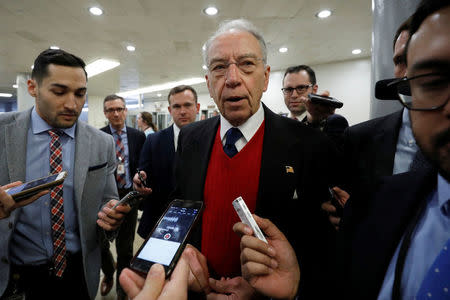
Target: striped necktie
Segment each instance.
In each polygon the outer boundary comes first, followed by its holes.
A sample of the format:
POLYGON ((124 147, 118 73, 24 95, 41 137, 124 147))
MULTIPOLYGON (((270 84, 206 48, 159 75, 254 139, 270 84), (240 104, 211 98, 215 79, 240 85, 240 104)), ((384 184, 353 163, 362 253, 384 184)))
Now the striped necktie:
MULTIPOLYGON (((119 129, 115 134, 116 157, 119 164, 125 164, 125 152, 124 147, 121 135, 122 133, 119 129)), ((116 172, 116 180, 118 188, 123 188, 126 184, 125 172, 116 172)))

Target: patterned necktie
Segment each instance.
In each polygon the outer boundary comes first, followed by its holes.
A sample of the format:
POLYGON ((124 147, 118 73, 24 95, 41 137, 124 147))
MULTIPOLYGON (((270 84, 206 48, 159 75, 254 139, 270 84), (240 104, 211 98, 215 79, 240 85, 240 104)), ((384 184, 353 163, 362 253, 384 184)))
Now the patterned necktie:
POLYGON ((450 238, 446 243, 444 247, 437 257, 432 265, 426 274, 419 290, 415 299, 450 299, 450 238))
MULTIPOLYGON (((56 276, 61 277, 67 265, 66 256, 65 230, 64 221, 63 190, 63 183, 51 189, 50 197, 51 203, 51 220, 53 244, 53 260, 56 276)), ((52 175, 62 171, 62 149, 60 139, 61 132, 54 129, 47 131, 51 137, 50 146, 50 171, 52 175)))
POLYGON ((223 147, 224 152, 231 158, 236 155, 238 151, 235 145, 236 141, 240 139, 243 136, 241 132, 238 128, 232 127, 227 131, 226 136, 226 142, 224 146, 223 147))
MULTIPOLYGON (((122 133, 119 129, 115 134, 116 140, 115 138, 116 145, 115 143, 116 149, 116 157, 119 164, 123 164, 124 166, 125 160, 125 152, 124 147, 121 136, 122 133)), ((116 175, 116 180, 118 188, 123 188, 126 184, 125 173, 122 169, 120 173, 118 169, 116 175)))

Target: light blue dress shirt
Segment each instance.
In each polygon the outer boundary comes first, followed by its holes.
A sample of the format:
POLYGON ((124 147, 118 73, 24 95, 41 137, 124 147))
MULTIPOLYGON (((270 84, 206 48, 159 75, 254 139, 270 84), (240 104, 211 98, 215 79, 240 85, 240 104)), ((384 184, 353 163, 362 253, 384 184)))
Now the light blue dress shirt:
POLYGON ((415 139, 413 135, 409 113, 408 109, 403 109, 402 120, 402 124, 399 133, 394 161, 393 174, 397 174, 409 171, 411 164, 418 149, 415 139))
MULTIPOLYGON (((46 263, 52 260, 53 252, 53 245, 51 224, 50 199, 49 193, 30 204, 21 208, 18 212, 18 217, 16 226, 11 238, 10 249, 10 256, 12 263, 17 264, 37 265, 46 263)), ((62 129, 64 133, 60 138, 62 149, 63 170, 68 171, 68 175, 65 180, 63 186, 64 212, 64 222, 66 233, 65 237, 66 241, 66 248, 68 252, 75 253, 81 251, 81 245, 79 235, 79 228, 77 216, 77 210, 74 200, 73 180, 74 176, 75 136, 76 124, 70 128, 62 129)), ((47 131, 52 128, 39 116, 34 107, 31 114, 31 120, 27 135, 26 165, 26 182, 49 175, 50 170, 50 153, 49 146, 51 138, 47 131)))
MULTIPOLYGON (((130 179, 129 160, 129 150, 128 143, 126 126, 124 126, 121 130, 121 135, 122 142, 124 146, 125 166, 125 177, 126 183, 124 187, 124 188, 128 189, 132 187, 132 183, 130 179)), ((110 124, 109 126, 111 131, 114 138, 114 141, 116 141, 117 135, 117 130, 115 130, 110 124)), ((135 171, 134 169, 133 172, 135 171)))
MULTIPOLYGON (((414 299, 428 270, 431 266, 447 241, 450 236, 450 184, 442 177, 438 174, 438 183, 437 188, 427 198, 428 203, 412 235, 411 243, 406 256, 401 282, 401 293, 403 299, 414 299)), ((398 256, 400 245, 399 243, 387 271, 378 299, 392 299, 392 291, 395 274, 395 268, 398 256)))

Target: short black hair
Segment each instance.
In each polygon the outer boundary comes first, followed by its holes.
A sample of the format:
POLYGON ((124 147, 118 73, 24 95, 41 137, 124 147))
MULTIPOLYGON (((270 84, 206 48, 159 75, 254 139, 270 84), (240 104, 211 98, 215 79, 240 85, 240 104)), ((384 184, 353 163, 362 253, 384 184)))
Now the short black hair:
POLYGON ((87 81, 87 74, 85 68, 86 64, 82 59, 72 54, 60 49, 47 49, 40 53, 34 62, 34 66, 32 71, 31 78, 35 80, 40 84, 44 78, 48 76, 48 65, 52 64, 73 67, 78 67, 82 68, 86 76, 87 81))
POLYGON ((292 66, 287 68, 284 74, 283 78, 283 82, 284 84, 284 80, 288 73, 289 74, 294 73, 298 73, 303 70, 307 72, 310 80, 311 84, 315 85, 316 83, 316 78, 314 70, 310 67, 306 65, 300 65, 296 66, 292 66))
POLYGON ((395 45, 398 38, 403 31, 410 31, 410 25, 412 17, 411 15, 410 17, 401 24, 398 28, 394 36, 393 43, 393 50, 395 50, 395 45))
POLYGON ((118 99, 122 100, 123 103, 126 104, 125 99, 122 97, 115 94, 111 94, 111 95, 106 96, 103 103, 103 107, 105 108, 105 103, 108 101, 110 101, 118 99))
POLYGON ((188 85, 180 85, 171 89, 168 95, 168 101, 170 106, 170 98, 172 95, 180 93, 186 91, 184 90, 189 90, 193 93, 194 97, 195 103, 197 103, 197 94, 194 88, 188 85))
POLYGON ((415 12, 411 17, 410 30, 410 36, 407 43, 406 48, 406 54, 407 54, 410 42, 412 35, 416 33, 425 19, 429 16, 437 11, 442 9, 450 5, 450 1, 446 0, 422 0, 418 6, 415 12))

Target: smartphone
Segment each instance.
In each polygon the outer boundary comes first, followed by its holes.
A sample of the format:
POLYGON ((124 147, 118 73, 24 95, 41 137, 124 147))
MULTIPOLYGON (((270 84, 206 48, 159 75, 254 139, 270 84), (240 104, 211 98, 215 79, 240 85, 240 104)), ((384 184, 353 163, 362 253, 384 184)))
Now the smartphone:
POLYGON ((114 209, 119 205, 124 205, 128 204, 132 207, 134 207, 138 201, 139 197, 140 197, 140 193, 136 191, 131 191, 128 193, 111 208, 114 209))
POLYGON ((135 271, 146 274, 152 265, 156 263, 163 265, 167 277, 169 277, 180 257, 184 249, 188 237, 194 225, 198 220, 204 202, 179 200, 177 199, 170 203, 166 211, 161 217, 148 237, 137 252, 131 262, 130 267, 135 271))
POLYGON ((142 172, 142 170, 138 168, 137 171, 138 177, 140 181, 142 186, 146 188, 148 188, 151 186, 147 185, 147 184, 146 180, 144 180, 140 172, 141 170, 142 172))
POLYGON ((335 108, 339 108, 343 107, 343 102, 331 97, 322 96, 315 94, 310 93, 312 94, 308 94, 308 96, 312 103, 321 104, 333 107, 335 108))
POLYGON ((67 175, 67 171, 62 171, 62 172, 37 179, 27 182, 15 187, 10 188, 5 190, 17 203, 28 198, 38 193, 43 190, 49 189, 55 186, 62 184, 67 175))
POLYGON ((329 191, 331 204, 336 208, 336 211, 335 216, 342 217, 343 213, 343 208, 342 206, 336 198, 336 194, 334 190, 332 188, 328 188, 329 191))

